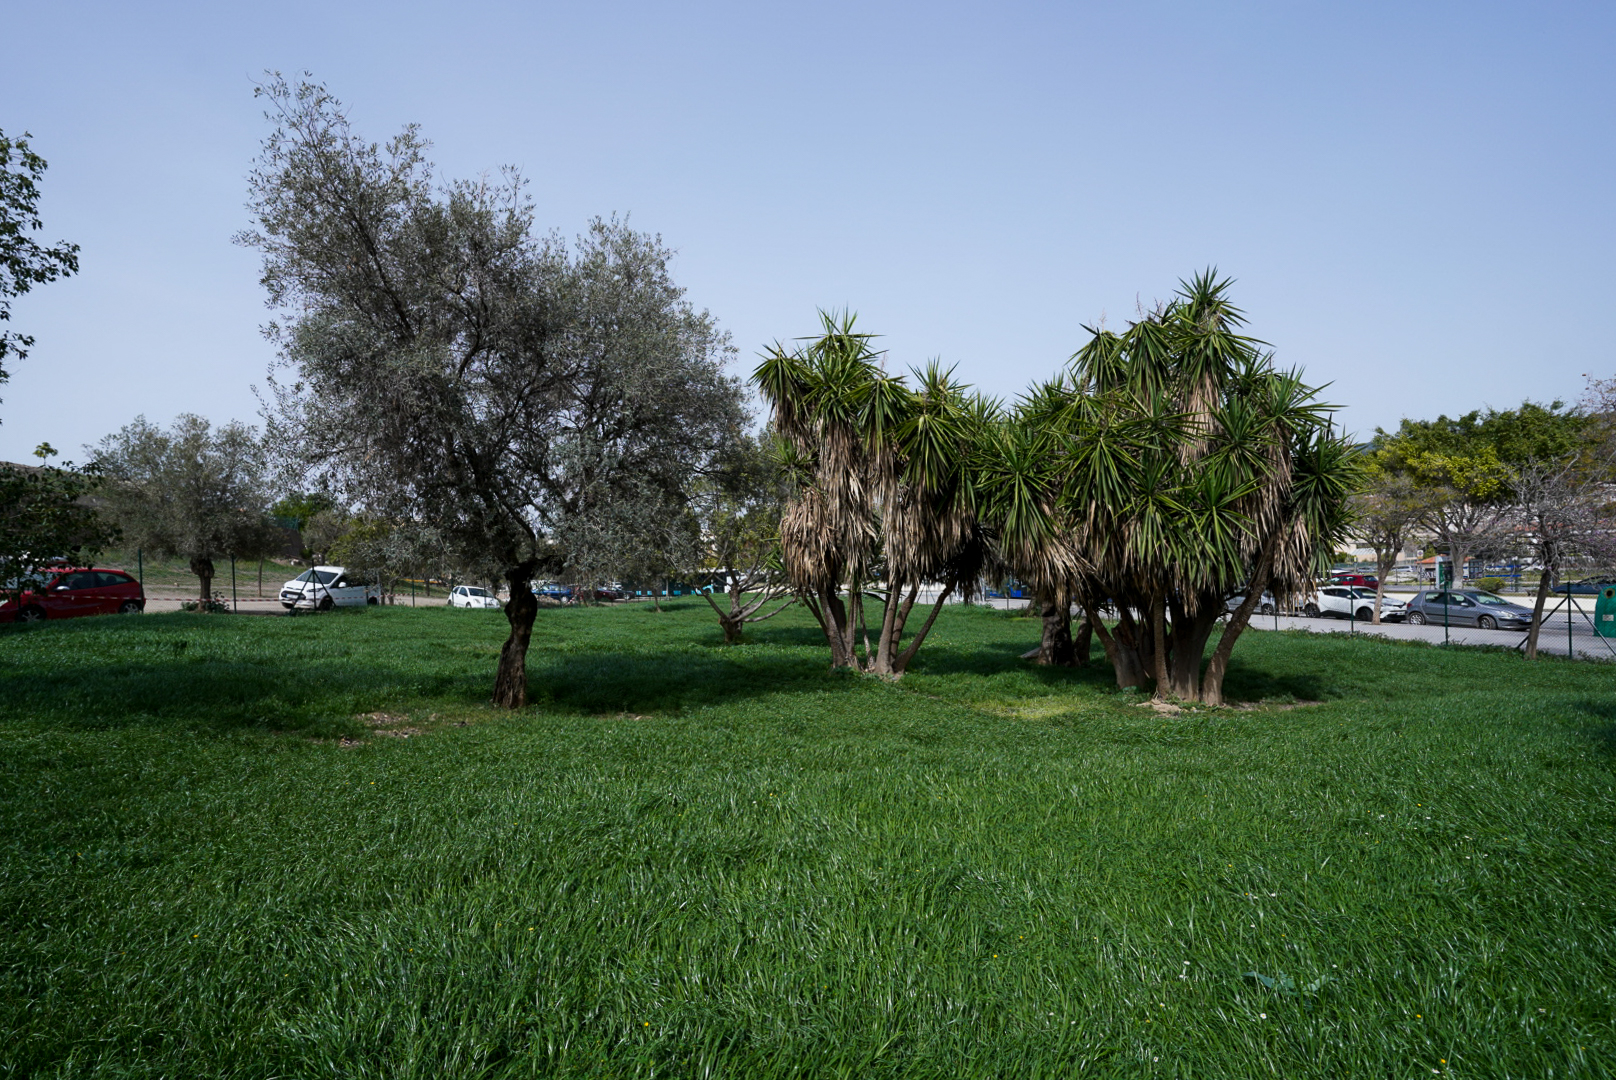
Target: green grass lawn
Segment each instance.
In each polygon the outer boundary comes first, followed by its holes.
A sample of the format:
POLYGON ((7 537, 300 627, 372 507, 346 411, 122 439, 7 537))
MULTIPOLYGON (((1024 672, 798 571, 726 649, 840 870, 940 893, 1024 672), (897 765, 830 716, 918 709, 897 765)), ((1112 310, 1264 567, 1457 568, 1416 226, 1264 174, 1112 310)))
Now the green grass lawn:
POLYGON ((1616 1072, 1615 667, 1323 635, 1251 633, 1241 641, 1227 689, 1257 707, 1164 715, 1112 686, 1107 670, 1035 670, 1017 658, 1036 641, 1037 623, 980 609, 949 609, 902 684, 828 674, 817 630, 798 612, 750 630, 750 644, 726 650, 706 605, 678 601, 661 615, 637 608, 542 610, 529 668, 541 704, 516 716, 485 707, 504 624, 498 613, 392 607, 297 619, 155 614, 0 629, 0 1076, 235 1077, 773 1076, 924 1077, 1604 1077, 1616 1072))

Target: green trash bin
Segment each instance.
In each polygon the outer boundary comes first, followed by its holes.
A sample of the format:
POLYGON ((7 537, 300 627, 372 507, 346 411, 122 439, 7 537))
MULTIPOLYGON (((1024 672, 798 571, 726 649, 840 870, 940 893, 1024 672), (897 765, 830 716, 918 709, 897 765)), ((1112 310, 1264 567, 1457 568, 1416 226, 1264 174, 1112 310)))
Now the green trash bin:
POLYGON ((1604 585, 1599 588, 1595 605, 1594 623, 1597 635, 1609 638, 1616 638, 1616 586, 1604 585))

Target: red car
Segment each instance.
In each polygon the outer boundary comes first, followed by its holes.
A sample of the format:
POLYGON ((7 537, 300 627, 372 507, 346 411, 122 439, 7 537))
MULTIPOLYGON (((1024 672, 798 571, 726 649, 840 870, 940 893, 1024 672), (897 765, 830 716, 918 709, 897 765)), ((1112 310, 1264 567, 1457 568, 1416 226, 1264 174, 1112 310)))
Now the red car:
POLYGON ((1339 574, 1332 574, 1330 584, 1334 586, 1357 586, 1373 589, 1378 587, 1378 578, 1373 576, 1355 573, 1343 573, 1339 574))
POLYGON ((37 576, 33 583, 25 584, 20 596, 10 595, 0 607, 0 620, 27 622, 102 614, 137 613, 144 609, 145 599, 140 582, 122 571, 96 568, 45 571, 37 576))

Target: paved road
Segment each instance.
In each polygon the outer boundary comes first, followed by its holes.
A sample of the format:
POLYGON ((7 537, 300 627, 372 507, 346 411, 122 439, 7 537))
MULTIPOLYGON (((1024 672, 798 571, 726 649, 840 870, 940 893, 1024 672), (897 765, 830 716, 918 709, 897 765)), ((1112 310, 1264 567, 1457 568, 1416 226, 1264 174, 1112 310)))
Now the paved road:
MULTIPOLYGON (((1295 616, 1253 616, 1250 626, 1253 630, 1303 630, 1312 632, 1371 634, 1395 640, 1420 640, 1441 644, 1444 640, 1444 628, 1439 625, 1418 626, 1399 623, 1368 624, 1330 618, 1310 618, 1295 616)), ((1570 652, 1580 659, 1616 660, 1616 639, 1605 639, 1594 634, 1588 623, 1577 617, 1573 619, 1571 639, 1568 645, 1567 622, 1563 612, 1546 621, 1540 632, 1538 651, 1565 656, 1570 652)), ((1501 646, 1511 648, 1523 647, 1525 632, 1452 627, 1448 631, 1448 640, 1455 644, 1501 646)))
MULTIPOLYGON (((1395 640, 1422 640, 1439 644, 1445 639, 1441 625, 1417 626, 1399 623, 1386 623, 1379 626, 1340 619, 1258 615, 1252 618, 1250 628, 1258 631, 1299 630, 1322 633, 1371 634, 1395 640)), ((1568 648, 1566 615, 1563 608, 1547 620, 1540 634, 1539 649, 1544 652, 1587 659, 1616 660, 1616 640, 1596 636, 1580 611, 1572 617, 1572 632, 1568 648)), ((1521 647, 1525 632, 1452 627, 1446 639, 1455 644, 1521 647)), ((238 600, 237 611, 242 614, 267 615, 285 615, 286 611, 275 599, 238 600)), ((181 599, 150 597, 145 610, 152 613, 180 611, 181 599)), ((983 601, 988 606, 1001 609, 1019 609, 1026 606, 1026 600, 1000 598, 983 601)), ((416 606, 445 606, 446 599, 418 597, 416 606)), ((1590 616, 1592 606, 1585 605, 1590 616)))
MULTIPOLYGON (((1571 633, 1568 645, 1567 616, 1564 607, 1546 617, 1539 638, 1539 651, 1563 656, 1570 653, 1581 659, 1616 660, 1616 639, 1605 639, 1594 634, 1590 623, 1594 606, 1591 597, 1573 598, 1578 611, 1571 616, 1571 633)), ((1250 628, 1256 630, 1301 630, 1320 633, 1371 634, 1395 640, 1421 640, 1437 643, 1444 642, 1444 629, 1439 625, 1418 626, 1400 623, 1369 624, 1334 618, 1308 618, 1300 616, 1259 616, 1252 616, 1250 628)), ((1500 646, 1510 648, 1524 647, 1525 633, 1521 631, 1489 630, 1450 626, 1447 640, 1455 644, 1500 646)), ((1025 608, 1027 601, 1000 598, 983 601, 989 606, 1005 610, 1025 608)), ((1388 592, 1388 596, 1406 600, 1412 598, 1413 593, 1388 592)))

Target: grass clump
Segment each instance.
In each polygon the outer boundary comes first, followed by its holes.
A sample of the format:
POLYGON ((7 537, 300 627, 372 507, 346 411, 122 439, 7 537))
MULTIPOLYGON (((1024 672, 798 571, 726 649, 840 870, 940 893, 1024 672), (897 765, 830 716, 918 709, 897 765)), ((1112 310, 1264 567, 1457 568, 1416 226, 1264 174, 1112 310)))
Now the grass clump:
POLYGON ((704 603, 657 614, 634 607, 541 611, 529 669, 542 703, 517 715, 484 706, 505 622, 495 613, 378 608, 296 620, 155 615, 0 629, 0 1076, 1106 1076, 1606 1076, 1613 1068, 1612 754, 1616 751, 1616 672, 1601 666, 1295 633, 1243 638, 1227 689, 1255 707, 1164 714, 1111 685, 1106 670, 1037 670, 1020 661, 1038 626, 978 609, 949 609, 903 683, 827 674, 817 627, 796 612, 749 631, 749 644, 724 649, 704 603))

